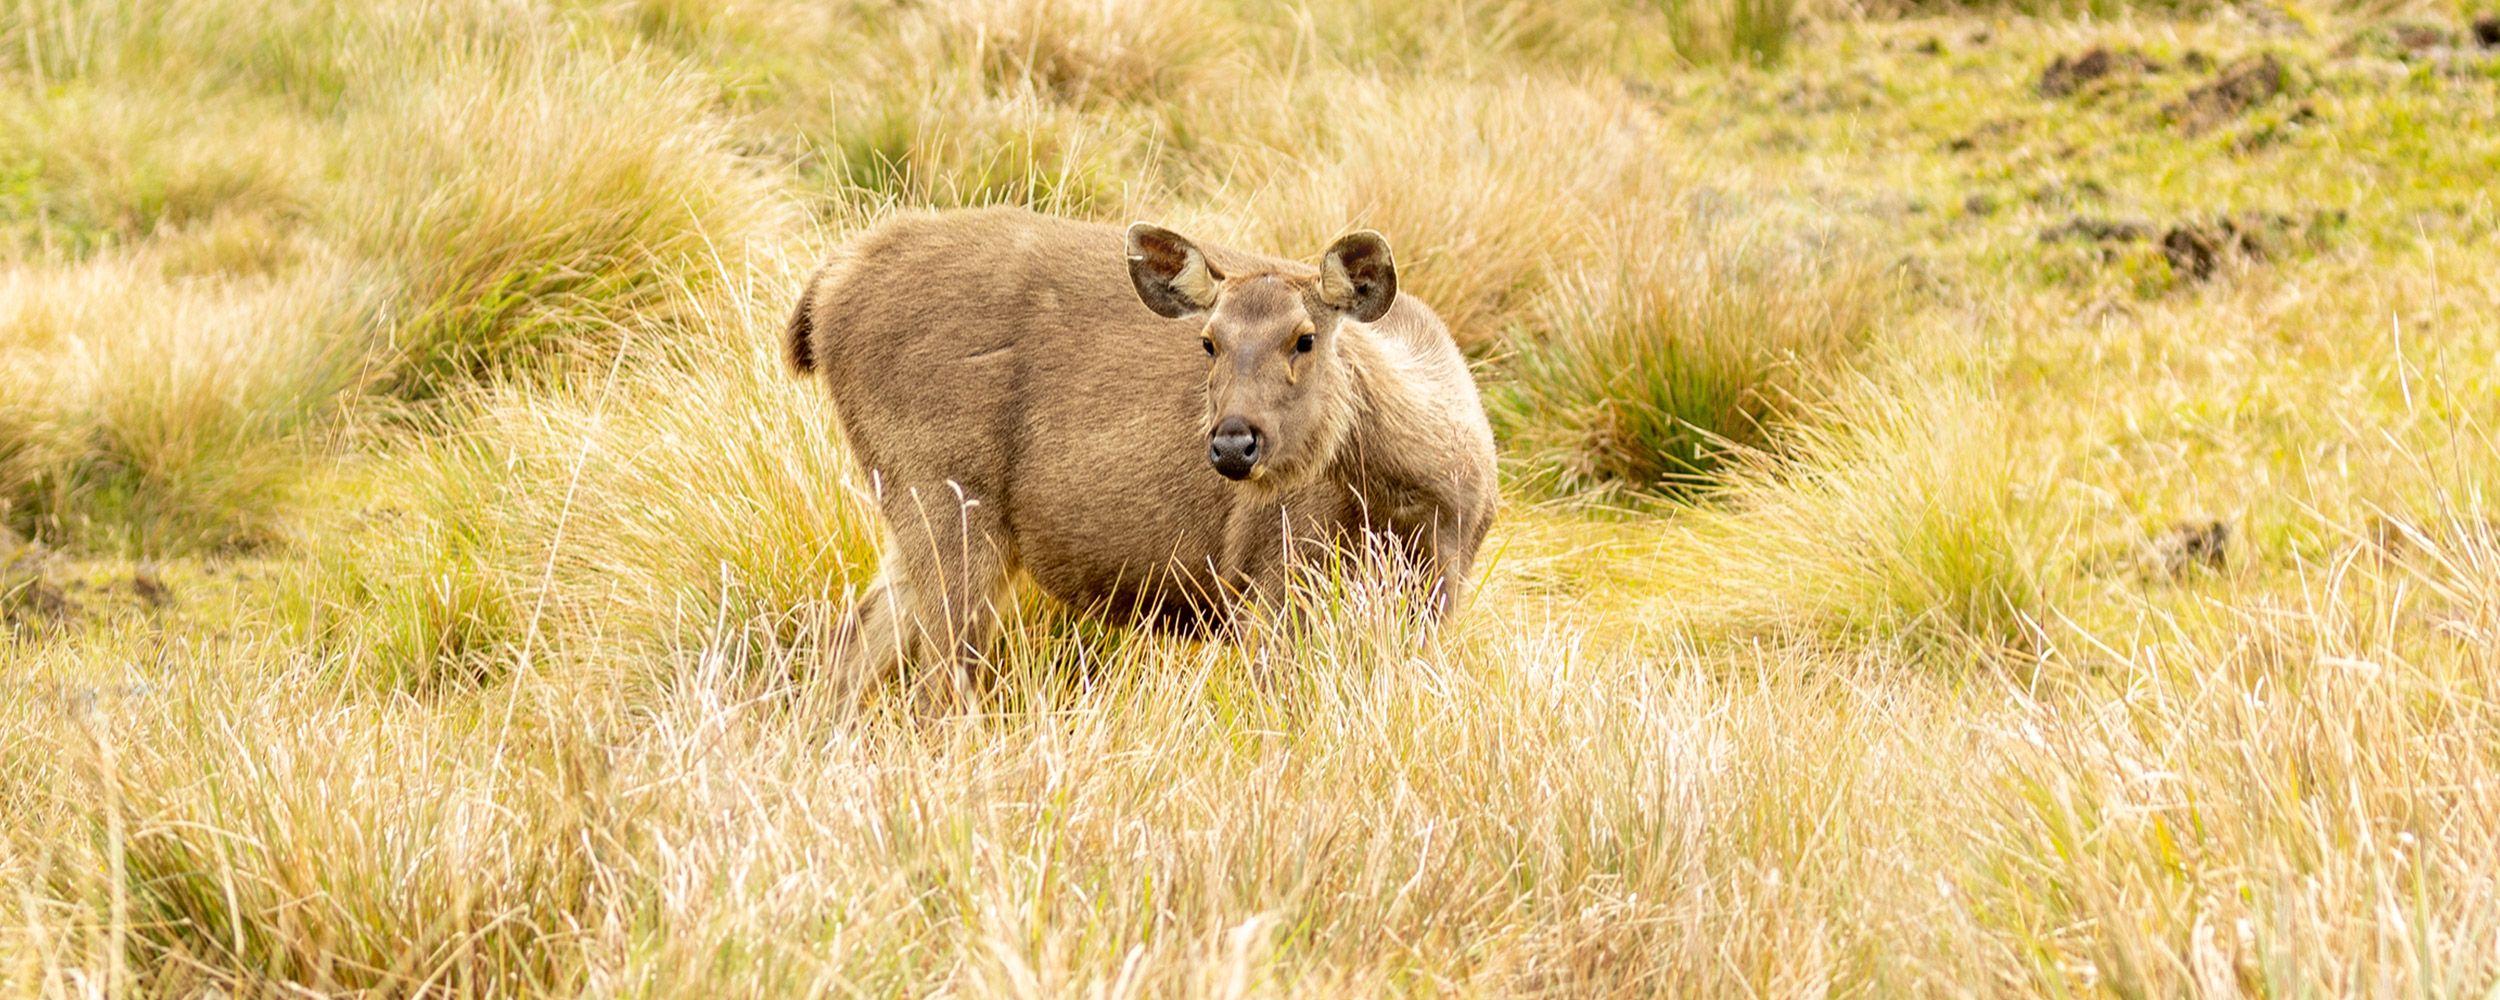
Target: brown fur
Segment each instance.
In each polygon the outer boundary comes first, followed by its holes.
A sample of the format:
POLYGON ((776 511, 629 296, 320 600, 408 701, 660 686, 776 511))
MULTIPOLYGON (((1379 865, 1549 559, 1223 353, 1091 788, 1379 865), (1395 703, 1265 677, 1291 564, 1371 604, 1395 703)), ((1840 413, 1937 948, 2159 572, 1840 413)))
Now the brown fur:
POLYGON ((814 370, 811 315, 803 296, 801 303, 794 311, 788 323, 785 335, 785 362, 793 373, 801 376, 812 375, 814 370))
POLYGON ((796 372, 820 376, 889 527, 885 572, 848 621, 853 651, 888 666, 917 652, 978 650, 989 640, 1002 588, 1020 570, 1057 599, 1125 622, 1220 625, 1245 591, 1276 594, 1297 558, 1367 536, 1388 539, 1431 579, 1437 610, 1456 607, 1496 506, 1493 442, 1472 380, 1445 327, 1422 301, 1398 296, 1372 324, 1354 320, 1350 287, 1381 299, 1395 294, 1385 241, 1363 233, 1332 248, 1328 281, 1311 265, 1205 246, 1202 270, 1187 267, 1200 247, 1153 227, 1121 230, 1005 209, 899 216, 858 237, 813 279, 789 325, 788 361, 796 372), (1209 467, 1209 435, 1225 410, 1270 429, 1272 459, 1247 481, 1232 482, 1209 467), (1337 249, 1346 247, 1361 280, 1351 285, 1337 249), (1151 294, 1182 317, 1166 318, 1140 300, 1151 294), (1294 339, 1311 333, 1315 349, 1295 354, 1294 339))

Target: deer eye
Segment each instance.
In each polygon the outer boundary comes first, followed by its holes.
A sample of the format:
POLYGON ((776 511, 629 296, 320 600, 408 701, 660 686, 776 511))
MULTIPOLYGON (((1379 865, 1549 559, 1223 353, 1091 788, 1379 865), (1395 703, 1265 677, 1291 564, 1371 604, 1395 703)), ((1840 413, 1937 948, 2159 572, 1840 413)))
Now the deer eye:
POLYGON ((1214 343, 1210 337, 1202 337, 1202 347, 1204 351, 1209 357, 1214 357, 1216 350, 1214 343))
POLYGON ((1294 346, 1296 354, 1309 353, 1314 347, 1315 339, 1313 334, 1306 333, 1298 336, 1294 346))

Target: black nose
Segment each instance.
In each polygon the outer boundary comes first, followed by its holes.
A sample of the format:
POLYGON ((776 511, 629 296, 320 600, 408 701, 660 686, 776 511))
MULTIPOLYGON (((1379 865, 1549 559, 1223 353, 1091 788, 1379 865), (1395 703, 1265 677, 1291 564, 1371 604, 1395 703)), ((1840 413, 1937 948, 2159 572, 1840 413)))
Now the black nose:
POLYGON ((1261 435, 1240 417, 1226 417, 1216 428, 1210 439, 1208 458, 1215 470, 1229 479, 1240 480, 1248 477, 1259 460, 1261 445, 1261 435))

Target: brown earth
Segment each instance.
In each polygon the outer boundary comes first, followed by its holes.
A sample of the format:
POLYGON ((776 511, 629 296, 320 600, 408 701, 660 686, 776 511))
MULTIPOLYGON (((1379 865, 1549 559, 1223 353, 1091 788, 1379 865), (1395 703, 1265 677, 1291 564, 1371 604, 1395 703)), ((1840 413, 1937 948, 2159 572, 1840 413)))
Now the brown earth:
POLYGON ((2289 70, 2279 58, 2268 53, 2241 59, 2223 68, 2213 80, 2190 91, 2184 98, 2164 108, 2164 116, 2190 135, 2198 135, 2236 119, 2251 108, 2280 96, 2289 87, 2289 70))
POLYGON ((2061 98, 2073 95, 2094 82, 2122 74, 2136 74, 2159 71, 2164 67, 2133 49, 2114 50, 2103 47, 2095 47, 2077 56, 2060 56, 2045 67, 2035 89, 2042 97, 2061 98))

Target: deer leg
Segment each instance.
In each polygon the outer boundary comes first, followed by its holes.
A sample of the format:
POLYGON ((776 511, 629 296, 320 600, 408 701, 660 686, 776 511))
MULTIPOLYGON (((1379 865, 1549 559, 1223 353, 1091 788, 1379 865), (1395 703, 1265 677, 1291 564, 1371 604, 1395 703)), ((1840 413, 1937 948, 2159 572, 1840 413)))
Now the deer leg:
POLYGON ((1271 610, 1285 601, 1290 583, 1290 564, 1286 554, 1285 519, 1282 510, 1267 510, 1255 506, 1232 515, 1226 528, 1224 564, 1220 577, 1227 620, 1236 626, 1255 608, 1271 610))
MULTIPOLYGON (((829 696, 837 703, 854 704, 863 692, 891 677, 909 657, 910 652, 897 625, 902 616, 894 566, 889 562, 870 586, 852 600, 837 622, 833 634, 829 696)), ((891 552, 895 546, 890 532, 884 550, 891 552)))
POLYGON ((938 489, 914 488, 891 494, 883 506, 891 529, 880 582, 864 600, 855 637, 867 678, 897 677, 913 686, 918 696, 959 697, 968 692, 980 661, 996 637, 1013 561, 999 517, 977 499, 948 483, 938 489))

